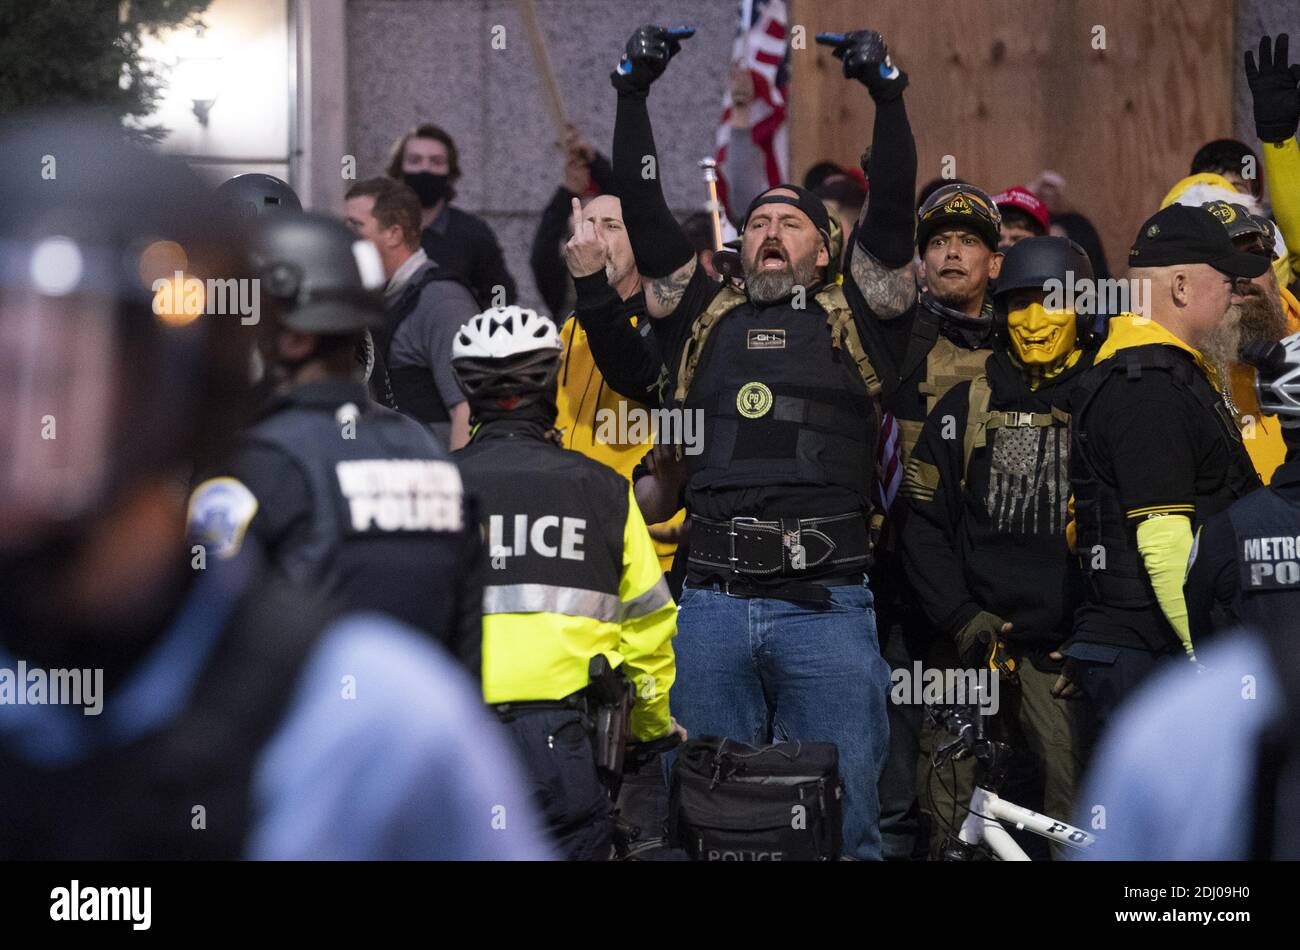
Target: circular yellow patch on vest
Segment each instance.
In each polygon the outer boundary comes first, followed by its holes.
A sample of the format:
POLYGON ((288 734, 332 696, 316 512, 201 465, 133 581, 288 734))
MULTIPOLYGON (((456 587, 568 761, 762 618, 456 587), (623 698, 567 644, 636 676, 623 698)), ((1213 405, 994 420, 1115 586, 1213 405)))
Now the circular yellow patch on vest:
POLYGON ((770 389, 761 382, 750 382, 742 386, 738 393, 736 403, 738 411, 747 418, 754 419, 763 416, 771 409, 773 402, 773 396, 770 389))

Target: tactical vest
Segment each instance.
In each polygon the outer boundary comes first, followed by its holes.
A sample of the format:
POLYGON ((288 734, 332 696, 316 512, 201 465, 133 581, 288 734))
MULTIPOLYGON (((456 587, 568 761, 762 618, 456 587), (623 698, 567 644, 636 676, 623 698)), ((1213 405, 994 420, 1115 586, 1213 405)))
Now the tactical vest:
POLYGON ((489 564, 485 577, 484 614, 554 612, 616 622, 623 567, 624 532, 628 513, 628 482, 617 472, 576 452, 560 448, 509 422, 489 422, 456 457, 468 489, 476 496, 489 564))
POLYGON ((456 280, 436 264, 431 262, 407 283, 392 302, 386 305, 383 327, 372 330, 376 348, 387 371, 387 381, 393 403, 405 414, 425 423, 449 422, 450 415, 434 380, 431 368, 426 366, 392 366, 390 357, 392 341, 399 327, 415 309, 426 286, 436 280, 456 280))
POLYGON ((869 507, 876 468, 880 381, 862 346, 852 314, 838 284, 820 289, 807 311, 787 305, 757 309, 740 292, 725 286, 693 325, 678 368, 676 402, 688 411, 702 411, 707 435, 702 454, 688 457, 692 490, 799 483, 835 485, 856 492, 869 507), (696 379, 698 368, 707 363, 711 370, 696 379), (818 309, 826 319, 816 319, 818 309))
POLYGON ((292 458, 309 482, 314 512, 308 538, 295 549, 274 551, 275 567, 290 577, 317 584, 340 595, 349 605, 380 609, 440 637, 450 636, 455 599, 453 587, 465 531, 462 483, 455 465, 425 427, 406 416, 373 404, 364 404, 352 416, 341 408, 294 406, 260 419, 243 437, 250 443, 269 446, 292 458))
POLYGON ((1071 456, 1071 482, 1074 494, 1077 550, 1095 601, 1130 609, 1152 608, 1158 603, 1116 488, 1103 479, 1087 429, 1086 411, 1104 384, 1117 378, 1135 380, 1147 371, 1166 373, 1172 383, 1188 392, 1205 412, 1218 421, 1216 430, 1230 458, 1228 476, 1212 493, 1194 498, 1194 528, 1260 484, 1242 441, 1241 435, 1220 394, 1187 355, 1159 343, 1124 349, 1093 367, 1080 379, 1072 407, 1075 420, 1071 456))
POLYGON ((0 746, 0 860, 146 860, 237 859, 246 856, 247 837, 252 828, 254 770, 267 743, 279 726, 295 693, 302 664, 335 612, 299 589, 291 591, 269 583, 255 581, 242 596, 225 625, 185 707, 166 725, 124 745, 107 742, 79 761, 53 766, 34 763, 0 746), (195 805, 203 805, 204 828, 195 828, 195 805))
MULTIPOLYGON (((902 461, 908 461, 928 417, 941 398, 954 386, 982 374, 991 351, 990 347, 968 348, 959 346, 940 331, 941 317, 918 302, 905 356, 898 374, 897 388, 915 384, 919 399, 925 402, 915 414, 900 404, 894 415, 900 434, 902 461)), ((895 403, 896 389, 887 393, 887 405, 895 403)))
POLYGON ((961 486, 965 487, 971 457, 975 449, 986 446, 989 433, 1000 428, 1041 428, 1068 427, 1070 419, 1069 413, 1053 405, 1051 412, 1038 413, 1009 411, 993 411, 989 409, 991 389, 987 376, 982 373, 972 380, 969 387, 967 420, 963 435, 963 456, 961 486))

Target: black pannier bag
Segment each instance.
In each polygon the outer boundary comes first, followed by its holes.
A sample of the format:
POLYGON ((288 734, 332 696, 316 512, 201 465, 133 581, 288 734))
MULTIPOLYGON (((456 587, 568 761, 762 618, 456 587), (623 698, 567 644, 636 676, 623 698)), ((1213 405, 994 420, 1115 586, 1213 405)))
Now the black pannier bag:
POLYGON ((669 820, 669 841, 696 860, 762 860, 803 861, 839 859, 842 846, 841 805, 843 789, 838 770, 838 750, 833 742, 785 742, 759 748, 720 737, 702 736, 683 744, 672 767, 669 820))

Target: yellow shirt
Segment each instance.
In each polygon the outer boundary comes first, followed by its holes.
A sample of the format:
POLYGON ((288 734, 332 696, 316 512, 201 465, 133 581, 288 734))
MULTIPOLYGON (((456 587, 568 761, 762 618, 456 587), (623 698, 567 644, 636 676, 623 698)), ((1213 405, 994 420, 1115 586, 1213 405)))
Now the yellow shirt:
MULTIPOLYGON (((563 431, 564 446, 611 467, 630 481, 636 465, 653 446, 653 433, 648 425, 646 438, 637 441, 619 442, 608 437, 620 435, 619 421, 628 419, 630 410, 648 411, 643 404, 620 395, 606 384, 592 356, 585 331, 574 316, 561 328, 564 347, 558 382, 557 404, 558 412, 557 426, 563 431)), ((676 549, 676 543, 655 540, 654 544, 662 569, 670 569, 676 549)), ((681 525, 685 514, 683 509, 667 522, 650 526, 652 537, 661 529, 681 525)))

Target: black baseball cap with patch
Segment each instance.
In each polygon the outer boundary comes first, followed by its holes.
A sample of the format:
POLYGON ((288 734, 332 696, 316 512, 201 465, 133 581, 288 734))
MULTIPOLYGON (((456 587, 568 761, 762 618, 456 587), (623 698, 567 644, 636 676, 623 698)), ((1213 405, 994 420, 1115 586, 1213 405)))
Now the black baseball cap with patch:
POLYGON ((1222 200, 1216 200, 1202 204, 1201 207, 1209 211, 1222 222, 1228 232, 1230 238, 1234 239, 1247 234, 1260 236, 1266 240, 1271 240, 1267 229, 1259 218, 1255 216, 1246 208, 1239 204, 1222 200))
POLYGON ((997 205, 987 193, 968 183, 955 182, 935 190, 918 209, 917 246, 923 250, 931 235, 942 228, 964 228, 980 236, 991 249, 996 250, 999 242, 1002 217, 997 205))
POLYGON ((1174 204, 1162 209, 1144 222, 1129 253, 1129 266, 1139 268, 1204 263, 1229 276, 1245 278, 1259 277, 1270 265, 1265 257, 1237 249, 1232 242, 1227 223, 1217 214, 1203 207, 1174 204))

